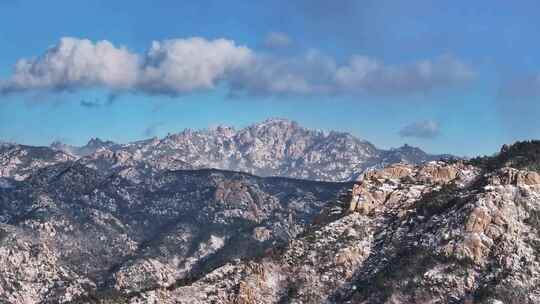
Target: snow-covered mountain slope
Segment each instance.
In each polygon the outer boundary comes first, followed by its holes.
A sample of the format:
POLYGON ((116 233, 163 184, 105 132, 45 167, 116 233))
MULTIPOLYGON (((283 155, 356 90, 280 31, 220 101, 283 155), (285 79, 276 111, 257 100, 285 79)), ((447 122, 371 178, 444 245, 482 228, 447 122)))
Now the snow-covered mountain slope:
POLYGON ((84 147, 73 147, 56 142, 51 147, 50 151, 45 148, 28 147, 16 145, 0 149, 0 160, 5 164, 0 176, 24 178, 30 170, 66 160, 78 159, 79 162, 106 174, 121 172, 124 177, 139 181, 158 171, 171 170, 212 168, 245 172, 261 176, 276 176, 327 181, 346 181, 353 180, 367 168, 380 168, 389 164, 400 162, 416 164, 427 161, 451 157, 447 155, 430 155, 417 148, 406 145, 400 148, 388 150, 381 150, 365 140, 361 140, 347 133, 337 132, 326 132, 304 128, 292 121, 281 119, 271 119, 239 130, 227 127, 220 127, 210 130, 187 130, 161 138, 154 138, 126 144, 116 144, 112 142, 93 139, 84 147), (29 153, 35 156, 32 163, 22 158, 20 154, 29 153), (38 149, 42 151, 42 155, 36 155, 38 149))

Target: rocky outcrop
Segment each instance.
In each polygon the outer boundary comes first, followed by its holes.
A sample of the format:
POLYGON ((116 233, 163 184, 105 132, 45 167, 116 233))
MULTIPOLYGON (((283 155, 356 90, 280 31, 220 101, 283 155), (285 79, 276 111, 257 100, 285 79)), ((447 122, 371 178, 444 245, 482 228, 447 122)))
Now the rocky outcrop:
POLYGON ((540 186, 540 176, 537 172, 523 171, 511 168, 502 168, 498 174, 492 177, 491 183, 495 184, 508 185, 513 185, 522 186, 527 185, 532 186, 536 185, 540 186))
POLYGON ((139 260, 134 263, 124 265, 113 275, 114 285, 114 289, 121 293, 129 294, 142 291, 168 287, 174 283, 176 278, 174 266, 166 265, 155 259, 149 259, 139 260))
POLYGON ((479 171, 470 165, 466 165, 462 162, 450 165, 443 162, 432 162, 420 167, 408 164, 398 164, 392 165, 380 170, 369 171, 360 176, 359 181, 353 188, 348 210, 351 212, 358 211, 364 214, 369 214, 381 207, 386 207, 395 205, 404 199, 411 201, 419 198, 425 191, 439 186, 448 184, 452 182, 457 183, 466 183, 475 175, 474 171, 479 171), (406 194, 405 198, 402 197, 406 194))

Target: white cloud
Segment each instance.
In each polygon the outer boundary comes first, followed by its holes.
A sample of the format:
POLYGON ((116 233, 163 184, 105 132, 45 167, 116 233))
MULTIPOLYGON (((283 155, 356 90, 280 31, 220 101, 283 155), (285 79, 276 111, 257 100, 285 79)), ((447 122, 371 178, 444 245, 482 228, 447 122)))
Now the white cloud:
POLYGON ((86 39, 62 38, 57 45, 47 50, 41 57, 20 60, 16 63, 13 75, 1 85, 2 91, 7 92, 25 91, 38 89, 65 90, 92 87, 104 87, 113 90, 131 90, 155 93, 178 94, 204 89, 211 89, 230 72, 237 68, 248 64, 252 57, 252 51, 245 47, 238 47, 231 40, 219 39, 211 41, 200 38, 169 40, 161 42, 154 42, 148 52, 142 56, 132 53, 123 47, 118 48, 108 41, 101 41, 94 43, 86 39))
POLYGON ((443 56, 430 60, 425 60, 403 65, 388 66, 380 63, 373 59, 362 56, 353 56, 347 65, 338 68, 336 75, 336 81, 341 90, 349 92, 355 91, 386 95, 390 94, 402 94, 431 91, 436 89, 458 85, 471 81, 476 75, 469 66, 450 56, 443 56))
POLYGON ((136 82, 138 74, 138 57, 124 48, 117 48, 108 41, 101 41, 94 43, 86 39, 62 38, 57 45, 47 50, 41 57, 29 59, 21 59, 16 63, 12 77, 3 84, 4 91, 20 91, 36 89, 67 89, 80 87, 105 86, 114 89, 122 89, 131 88, 136 82))
POLYGON ((246 47, 237 47, 233 41, 222 39, 210 41, 200 38, 169 40, 162 42, 153 42, 151 48, 147 53, 141 71, 141 80, 139 85, 142 90, 159 93, 169 93, 173 94, 190 92, 195 90, 210 89, 214 88, 219 81, 226 79, 227 75, 242 67, 249 65, 254 56, 252 51, 246 47))
POLYGON ((344 64, 339 64, 332 58, 313 51, 299 57, 277 57, 256 53, 247 47, 236 45, 234 41, 223 39, 210 40, 196 38, 167 40, 153 43, 147 52, 139 54, 130 51, 124 47, 118 47, 107 41, 94 42, 84 39, 62 38, 56 46, 50 48, 40 57, 20 60, 16 63, 12 76, 0 83, 0 92, 9 93, 36 90, 73 90, 92 87, 103 87, 113 92, 132 91, 150 94, 166 94, 170 95, 185 94, 200 90, 210 90, 223 83, 234 94, 264 95, 370 94, 374 95, 411 94, 455 86, 471 81, 475 76, 472 68, 453 57, 447 56, 400 65, 386 65, 370 57, 354 55, 344 64))
POLYGON ((346 64, 338 65, 334 59, 315 52, 309 52, 305 56, 294 58, 264 57, 259 56, 256 64, 249 67, 234 75, 232 82, 233 91, 254 95, 265 94, 302 94, 306 95, 319 94, 350 94, 387 95, 403 95, 429 92, 434 90, 462 85, 471 81, 475 78, 475 74, 471 67, 450 56, 443 56, 430 60, 425 60, 403 65, 385 65, 372 58, 358 55, 353 55, 346 64))
POLYGON ((401 129, 399 133, 401 137, 411 137, 422 138, 427 139, 437 137, 440 133, 440 128, 439 124, 435 121, 431 120, 425 120, 423 121, 415 122, 405 126, 401 129))
POLYGON ((229 80, 230 88, 232 92, 236 94, 261 95, 303 95, 328 94, 334 85, 333 76, 335 69, 335 65, 332 59, 323 56, 315 52, 311 52, 301 57, 278 57, 258 55, 255 62, 251 65, 245 67, 237 71, 229 80))
POLYGON ((292 41, 288 35, 284 33, 278 32, 270 32, 266 37, 264 41, 264 46, 267 48, 283 48, 291 46, 292 42, 292 41))

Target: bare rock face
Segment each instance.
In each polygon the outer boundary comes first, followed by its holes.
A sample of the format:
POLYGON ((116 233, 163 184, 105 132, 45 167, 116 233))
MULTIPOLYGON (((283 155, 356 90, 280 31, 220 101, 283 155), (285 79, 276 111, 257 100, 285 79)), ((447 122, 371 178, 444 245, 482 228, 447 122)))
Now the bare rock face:
POLYGON ((269 229, 265 227, 256 227, 253 231, 253 237, 257 240, 261 242, 263 242, 271 239, 272 233, 273 232, 269 229))
POLYGON ((484 207, 476 207, 471 213, 468 218, 466 223, 465 230, 466 232, 475 233, 484 233, 486 229, 491 222, 492 218, 489 211, 484 207))
POLYGON ((399 179, 403 177, 411 175, 411 173, 414 167, 410 165, 402 163, 391 165, 382 169, 369 171, 363 174, 360 178, 360 180, 365 179, 399 179))
POLYGON ((505 168, 500 170, 499 174, 492 178, 492 183, 497 184, 510 185, 515 185, 522 186, 527 185, 532 186, 536 185, 540 186, 540 175, 536 172, 525 171, 521 171, 511 168, 505 168))
POLYGON ((114 283, 114 289, 122 293, 128 294, 141 291, 167 287, 171 285, 175 282, 175 272, 174 267, 166 265, 155 259, 144 259, 131 264, 125 265, 113 275, 114 283))
POLYGON ((383 169, 375 171, 369 171, 360 176, 360 181, 353 187, 351 200, 349 206, 349 211, 358 211, 364 214, 368 214, 383 206, 386 207, 398 203, 403 199, 403 195, 406 194, 406 200, 412 201, 419 198, 425 191, 451 182, 460 183, 465 183, 474 177, 474 173, 475 169, 471 166, 459 162, 455 164, 449 165, 443 162, 430 162, 423 166, 417 167, 407 164, 399 164, 391 165, 383 169))

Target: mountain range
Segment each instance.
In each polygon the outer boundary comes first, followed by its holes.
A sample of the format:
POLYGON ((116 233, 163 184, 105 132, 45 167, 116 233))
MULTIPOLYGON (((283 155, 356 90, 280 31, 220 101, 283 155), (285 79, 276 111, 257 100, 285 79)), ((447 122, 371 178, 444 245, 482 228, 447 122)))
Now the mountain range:
POLYGON ((325 181, 353 181, 367 168, 380 168, 393 163, 403 162, 417 164, 432 160, 453 158, 449 155, 430 155, 420 149, 406 145, 396 149, 386 150, 379 149, 369 142, 342 132, 311 130, 302 127, 295 122, 283 119, 270 119, 263 122, 238 130, 230 127, 219 127, 209 130, 187 130, 161 138, 154 138, 126 144, 119 144, 94 138, 82 147, 71 146, 57 142, 53 143, 50 148, 3 144, 0 148, 0 176, 11 177, 20 180, 28 176, 34 169, 69 160, 74 160, 87 166, 108 174, 117 172, 126 177, 135 180, 152 171, 197 169, 210 168, 244 172, 261 176, 276 176, 325 181))
POLYGON ((34 147, 12 144, 0 144, 0 303, 58 303, 133 304, 214 303, 237 304, 274 303, 433 303, 532 304, 540 301, 540 141, 520 142, 502 148, 498 155, 464 160, 429 155, 409 146, 387 152, 344 133, 312 131, 286 120, 271 120, 237 131, 229 128, 181 133, 128 144, 119 144, 93 139, 85 147, 73 147, 57 143, 50 147, 34 147), (347 173, 333 175, 341 169, 347 173))

